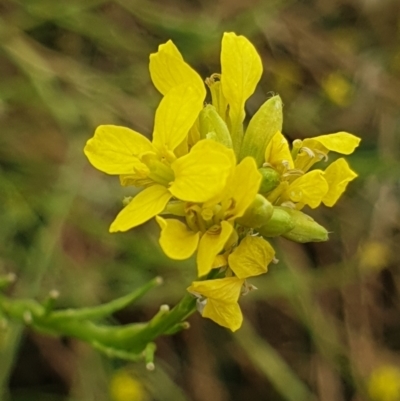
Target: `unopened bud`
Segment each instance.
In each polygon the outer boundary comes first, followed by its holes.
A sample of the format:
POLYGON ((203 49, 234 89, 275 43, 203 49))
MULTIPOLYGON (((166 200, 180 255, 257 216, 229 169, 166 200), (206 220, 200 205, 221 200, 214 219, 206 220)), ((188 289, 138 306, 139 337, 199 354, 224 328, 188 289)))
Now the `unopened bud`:
POLYGON ((211 139, 229 148, 232 148, 232 140, 229 131, 225 122, 220 116, 213 105, 208 105, 202 109, 199 116, 200 134, 201 138, 211 139))
POLYGON ((280 176, 278 172, 274 169, 270 167, 263 167, 257 170, 262 174, 262 178, 260 186, 259 193, 264 194, 268 193, 274 189, 279 185, 280 181, 280 176))
POLYGON ((281 235, 293 229, 295 224, 292 221, 290 214, 286 212, 283 208, 278 207, 274 207, 272 215, 270 219, 266 224, 256 230, 264 237, 273 237, 281 235))
POLYGON ((272 215, 273 211, 273 207, 271 203, 265 198, 261 195, 257 194, 253 202, 247 209, 242 217, 236 219, 236 222, 246 227, 256 228, 265 225, 270 219, 272 215))
POLYGON ((291 209, 286 209, 287 213, 290 214, 292 221, 294 224, 294 228, 288 232, 281 235, 285 238, 300 243, 328 241, 328 231, 322 226, 309 216, 304 213, 300 211, 291 209))
POLYGON ((254 115, 250 121, 244 137, 239 156, 239 161, 248 156, 252 156, 256 161, 257 167, 261 167, 264 162, 266 148, 271 139, 277 132, 282 130, 282 124, 283 120, 282 111, 282 102, 280 96, 273 96, 264 103, 254 115))

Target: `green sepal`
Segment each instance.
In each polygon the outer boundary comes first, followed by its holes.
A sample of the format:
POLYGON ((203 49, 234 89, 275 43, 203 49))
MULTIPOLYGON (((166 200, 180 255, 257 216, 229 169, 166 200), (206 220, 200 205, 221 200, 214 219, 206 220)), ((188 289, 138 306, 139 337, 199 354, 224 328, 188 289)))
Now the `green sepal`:
POLYGON ((231 136, 228 129, 227 125, 218 113, 213 105, 208 105, 204 107, 200 113, 199 117, 200 135, 202 139, 211 139, 229 148, 233 148, 231 136))
POLYGON ((270 167, 263 167, 258 169, 262 176, 262 178, 260 186, 259 193, 264 194, 266 194, 274 189, 279 185, 280 181, 280 176, 278 172, 274 169, 270 167))
POLYGON ((328 231, 322 226, 309 216, 301 211, 296 210, 287 208, 287 213, 290 214, 292 221, 294 224, 294 228, 286 233, 282 234, 283 237, 292 241, 300 243, 315 242, 320 242, 328 240, 328 231))
POLYGON ((275 237, 283 234, 293 229, 295 225, 289 213, 280 207, 274 207, 272 215, 270 219, 267 224, 260 227, 257 230, 262 236, 267 237, 275 237))
POLYGON ((250 206, 246 210, 243 216, 237 219, 236 218, 236 222, 246 227, 255 228, 265 225, 270 219, 272 215, 274 209, 271 203, 265 198, 261 195, 257 194, 254 200, 250 206))
POLYGON ((276 95, 266 101, 258 110, 251 119, 244 136, 239 155, 239 162, 247 156, 253 157, 256 161, 257 167, 261 167, 265 160, 265 151, 267 146, 274 135, 282 130, 283 119, 282 110, 282 102, 280 97, 276 95))

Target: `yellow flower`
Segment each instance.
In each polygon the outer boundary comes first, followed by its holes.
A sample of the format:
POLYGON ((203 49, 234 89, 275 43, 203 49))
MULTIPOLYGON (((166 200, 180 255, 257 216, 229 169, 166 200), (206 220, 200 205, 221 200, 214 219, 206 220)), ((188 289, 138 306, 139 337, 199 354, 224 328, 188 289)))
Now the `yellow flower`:
POLYGON ((200 311, 203 317, 209 318, 221 326, 226 327, 233 331, 239 329, 242 323, 243 319, 242 313, 238 304, 238 301, 244 281, 236 277, 228 277, 226 278, 216 279, 205 281, 194 281, 191 286, 187 288, 188 291, 197 296, 203 296, 200 299, 200 305, 204 305, 204 308, 200 311))
POLYGON ((146 391, 144 387, 139 380, 132 375, 128 372, 124 370, 120 370, 115 373, 110 382, 110 396, 113 401, 144 401, 148 400, 148 396, 146 391))
POLYGON ((372 400, 377 401, 396 401, 400 400, 400 369, 393 366, 387 365, 379 368, 374 371, 370 377, 368 381, 368 392, 372 400))
POLYGON ((205 202, 217 195, 225 186, 232 168, 233 152, 216 142, 209 140, 200 141, 185 155, 177 157, 174 152, 187 135, 202 107, 202 102, 196 89, 180 85, 171 89, 162 100, 156 112, 153 139, 152 143, 143 135, 127 128, 116 126, 100 126, 93 137, 87 143, 84 150, 90 162, 97 168, 106 173, 120 175, 122 185, 146 186, 119 214, 110 227, 110 231, 125 231, 143 223, 163 211, 171 197, 192 202, 205 202))
POLYGON ((265 157, 266 164, 272 167, 281 174, 281 184, 267 195, 267 199, 276 204, 284 204, 291 201, 299 210, 306 205, 316 209, 322 202, 327 206, 333 206, 345 190, 348 183, 358 176, 351 170, 346 161, 342 158, 336 160, 323 171, 319 169, 308 171, 315 163, 327 157, 329 151, 345 154, 351 154, 359 144, 360 139, 351 134, 344 132, 329 134, 303 140, 296 140, 291 153, 288 142, 279 131, 272 139, 266 148, 265 157))
POLYGON ((232 174, 221 194, 210 201, 202 205, 187 203, 185 207, 186 221, 187 225, 175 219, 164 219, 158 215, 157 220, 161 228, 160 244, 166 255, 172 259, 185 259, 189 257, 197 250, 197 258, 198 276, 204 276, 212 269, 215 258, 224 248, 228 241, 234 233, 234 223, 237 218, 241 217, 252 203, 257 194, 259 188, 261 177, 252 158, 247 157, 238 165, 232 168, 232 174))
POLYGON ((243 318, 238 302, 246 278, 259 275, 267 272, 268 265, 273 260, 275 252, 269 243, 260 237, 250 236, 246 236, 228 257, 229 268, 234 272, 235 276, 209 280, 205 281, 195 281, 187 290, 200 298, 198 303, 204 307, 201 311, 203 317, 209 318, 220 325, 235 331, 241 326, 243 318))
POLYGON ((346 78, 337 72, 333 72, 323 79, 321 83, 321 86, 327 95, 330 100, 340 106, 344 107, 350 102, 352 89, 351 85, 346 78))
POLYGON ((239 296, 251 288, 246 282, 247 278, 266 273, 275 255, 274 249, 258 232, 267 237, 280 235, 297 242, 327 240, 327 230, 299 210, 307 205, 314 209, 322 203, 328 206, 334 205, 345 190, 348 183, 357 176, 342 157, 335 161, 324 170, 311 168, 331 151, 348 155, 358 146, 360 139, 346 132, 342 132, 294 141, 292 151, 282 133, 282 102, 279 96, 274 96, 263 103, 244 130, 245 103, 254 92, 262 74, 262 65, 260 57, 252 44, 244 37, 231 32, 223 34, 221 50, 221 73, 212 74, 206 81, 211 93, 212 103, 203 108, 206 88, 199 74, 188 65, 172 41, 160 45, 157 52, 151 55, 149 68, 152 81, 163 97, 156 112, 152 142, 141 134, 127 128, 109 125, 99 127, 85 147, 85 153, 93 165, 105 173, 119 175, 122 186, 132 185, 143 188, 118 215, 110 227, 110 231, 124 231, 139 225, 155 217, 161 229, 159 243, 165 254, 172 259, 181 260, 191 257, 196 251, 197 274, 204 279, 212 269, 220 268, 216 279, 194 282, 187 290, 197 296, 202 315, 233 331, 239 329, 243 318, 238 302, 239 296), (171 214, 179 218, 164 218, 171 214))
MULTIPOLYGON (((221 74, 215 74, 206 81, 211 90, 212 102, 220 115, 227 125, 230 131, 235 152, 238 156, 242 140, 243 134, 242 124, 245 116, 245 101, 253 94, 262 73, 262 65, 260 57, 252 44, 243 36, 230 32, 223 35, 221 50, 221 74)), ((158 51, 150 56, 150 73, 154 84, 161 93, 165 95, 178 84, 187 83, 196 89, 204 100, 205 89, 200 76, 189 65, 185 63, 181 54, 171 40, 160 46, 158 51)))

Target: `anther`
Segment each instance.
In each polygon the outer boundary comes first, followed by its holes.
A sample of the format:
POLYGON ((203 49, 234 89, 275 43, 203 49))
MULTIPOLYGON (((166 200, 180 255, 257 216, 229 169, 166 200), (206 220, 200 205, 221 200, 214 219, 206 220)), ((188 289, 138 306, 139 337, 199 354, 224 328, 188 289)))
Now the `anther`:
POLYGON ((302 151, 303 151, 308 154, 311 158, 315 157, 315 156, 314 152, 309 148, 307 147, 303 147, 299 150, 302 151))
POLYGON ((318 158, 321 160, 324 159, 325 162, 329 161, 328 160, 328 155, 325 153, 321 151, 317 150, 315 150, 316 153, 318 158))

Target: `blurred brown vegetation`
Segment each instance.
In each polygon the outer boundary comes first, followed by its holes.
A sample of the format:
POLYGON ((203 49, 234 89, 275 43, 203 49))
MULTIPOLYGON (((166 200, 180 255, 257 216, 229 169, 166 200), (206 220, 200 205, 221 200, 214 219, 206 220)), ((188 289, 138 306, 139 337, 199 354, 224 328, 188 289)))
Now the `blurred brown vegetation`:
POLYGON ((34 333, 15 324, 0 332, 0 400, 15 401, 107 401, 110 377, 123 366, 136 375, 148 393, 148 400, 195 401, 291 400, 354 401, 369 400, 366 390, 369 375, 381 366, 400 366, 399 172, 400 168, 400 3, 396 0, 338 0, 198 1, 75 0, 0 0, 0 272, 15 272, 19 278, 10 295, 43 299, 52 288, 61 291, 59 306, 94 305, 121 295, 158 274, 165 278, 165 285, 147 296, 142 301, 114 317, 120 324, 150 318, 162 303, 175 304, 195 275, 193 261, 174 263, 161 254, 157 241, 158 229, 151 223, 125 234, 108 234, 108 227, 129 191, 120 187, 117 179, 95 172, 83 155, 82 148, 98 124, 120 124, 151 135, 153 113, 161 97, 149 81, 148 56, 162 43, 172 38, 188 62, 205 77, 219 70, 220 41, 224 30, 248 36, 262 56, 264 72, 260 86, 246 106, 250 116, 271 92, 280 94, 284 103, 284 133, 292 139, 345 130, 362 137, 362 145, 348 160, 359 176, 334 209, 324 208, 312 215, 332 232, 328 243, 301 245, 282 240, 274 243, 280 263, 270 268, 269 274, 252 282, 259 288, 240 302, 248 322, 234 335, 197 315, 190 318, 191 329, 172 337, 159 339, 155 372, 146 372, 143 366, 106 359, 87 346, 72 339, 57 339, 34 333))

